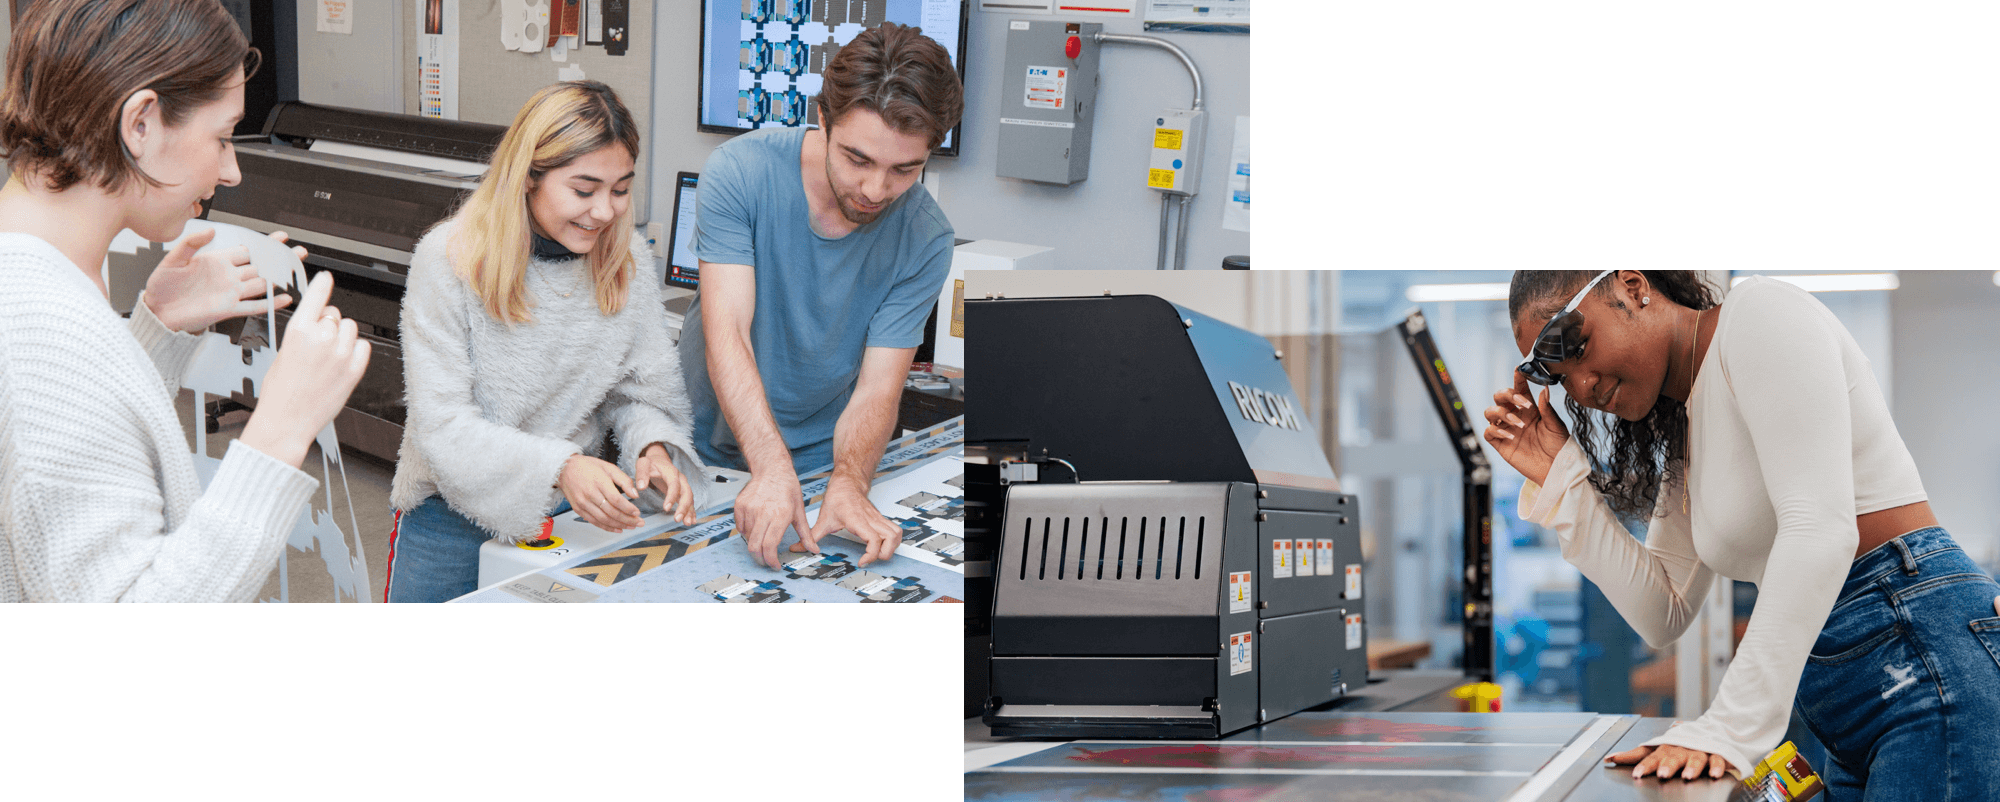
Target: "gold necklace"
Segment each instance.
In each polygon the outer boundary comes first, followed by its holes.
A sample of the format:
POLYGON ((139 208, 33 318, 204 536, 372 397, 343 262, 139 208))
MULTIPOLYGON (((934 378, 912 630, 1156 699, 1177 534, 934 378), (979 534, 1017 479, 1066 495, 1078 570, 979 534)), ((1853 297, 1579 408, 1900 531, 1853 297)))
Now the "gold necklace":
POLYGON ((544 284, 551 292, 555 292, 563 298, 570 298, 574 291, 569 292, 563 292, 558 289, 554 281, 546 272, 538 273, 538 274, 544 284))
MULTIPOLYGON (((1692 384, 1694 380, 1695 368, 1696 344, 1698 340, 1699 324, 1702 313, 1706 310, 1697 310, 1697 317, 1691 330, 1690 345, 1690 357, 1688 363, 1690 375, 1690 384, 1688 396, 1689 403, 1693 400, 1693 391, 1692 384)), ((1683 510, 1684 516, 1689 516, 1691 475, 1688 456, 1684 453, 1683 460, 1683 510)))

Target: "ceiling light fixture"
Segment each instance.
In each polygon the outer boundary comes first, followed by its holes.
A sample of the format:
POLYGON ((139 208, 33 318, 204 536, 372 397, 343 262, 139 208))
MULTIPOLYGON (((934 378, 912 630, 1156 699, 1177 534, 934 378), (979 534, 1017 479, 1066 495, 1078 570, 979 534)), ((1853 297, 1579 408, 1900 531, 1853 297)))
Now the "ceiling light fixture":
POLYGON ((1506 300, 1508 296, 1508 283, 1468 283, 1464 284, 1423 284, 1410 286, 1406 291, 1406 297, 1409 301, 1419 303, 1506 300))
MULTIPOLYGON (((1896 273, 1847 273, 1842 274, 1784 275, 1772 275, 1764 277, 1793 284, 1811 292, 1868 291, 1896 290, 1900 285, 1896 273)), ((1732 279, 1732 287, 1741 284, 1748 276, 1740 276, 1732 279)))

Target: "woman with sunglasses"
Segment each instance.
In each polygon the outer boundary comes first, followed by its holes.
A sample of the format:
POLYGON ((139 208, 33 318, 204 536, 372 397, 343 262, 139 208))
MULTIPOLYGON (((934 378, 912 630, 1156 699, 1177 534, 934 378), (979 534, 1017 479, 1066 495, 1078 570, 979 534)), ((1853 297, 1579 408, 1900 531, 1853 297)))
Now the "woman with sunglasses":
POLYGON ((1652 647, 1664 647, 1685 631, 1715 575, 1759 585, 1758 603, 1714 702, 1700 717, 1609 760, 1635 766, 1634 776, 1718 777, 1728 768, 1744 775, 1784 738, 1790 704, 1830 751, 1831 765, 1818 766, 1833 799, 1876 797, 1889 791, 1912 797, 2000 799, 2000 585, 1965 556, 1934 518, 1917 472, 1860 347, 1829 311, 1806 291, 1768 278, 1751 278, 1733 289, 1726 307, 1693 273, 1664 271, 1516 272, 1510 288, 1509 313, 1524 361, 1512 388, 1496 393, 1483 437, 1528 480, 1519 503, 1523 518, 1555 530, 1564 556, 1594 582, 1652 647), (1564 386, 1575 434, 1554 414, 1546 388, 1532 401, 1530 383, 1564 386), (1630 537, 1620 519, 1647 521, 1645 542, 1630 537))

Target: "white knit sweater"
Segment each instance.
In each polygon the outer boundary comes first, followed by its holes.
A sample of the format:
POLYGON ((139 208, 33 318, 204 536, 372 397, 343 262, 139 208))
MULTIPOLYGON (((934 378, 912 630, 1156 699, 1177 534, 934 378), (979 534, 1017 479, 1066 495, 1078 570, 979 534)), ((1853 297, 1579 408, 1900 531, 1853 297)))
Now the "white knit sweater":
MULTIPOLYGON (((494 320, 468 284, 455 273, 446 249, 455 219, 435 227, 417 245, 400 316, 408 416, 390 496, 394 508, 407 511, 434 494, 502 542, 514 543, 539 530, 540 519, 561 500, 554 486, 569 455, 594 452, 608 430, 618 440, 622 469, 630 474, 639 451, 652 442, 663 443, 700 500, 710 489, 689 442, 690 411, 676 350, 670 339, 650 251, 636 236, 631 247, 637 273, 622 311, 607 317, 598 310, 586 260, 531 260, 526 281, 535 321, 511 326, 494 320)), ((658 512, 661 494, 649 488, 639 499, 642 512, 658 512)))
POLYGON ((313 478, 239 441, 232 444, 205 493, 197 479, 189 445, 172 403, 199 338, 165 329, 141 301, 128 322, 113 312, 99 290, 63 254, 38 237, 0 233, 0 432, 0 601, 251 601, 264 584, 291 529, 317 483, 313 478))

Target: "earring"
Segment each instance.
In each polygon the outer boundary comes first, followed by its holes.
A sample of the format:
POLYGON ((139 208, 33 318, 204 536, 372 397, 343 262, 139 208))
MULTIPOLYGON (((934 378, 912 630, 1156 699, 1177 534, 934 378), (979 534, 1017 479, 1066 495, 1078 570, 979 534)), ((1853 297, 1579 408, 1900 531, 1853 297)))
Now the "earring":
POLYGON ((1642 307, 1650 304, 1650 297, 1642 297, 1642 307))

